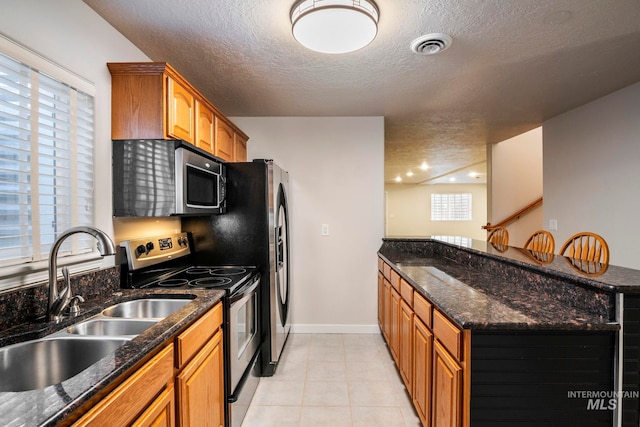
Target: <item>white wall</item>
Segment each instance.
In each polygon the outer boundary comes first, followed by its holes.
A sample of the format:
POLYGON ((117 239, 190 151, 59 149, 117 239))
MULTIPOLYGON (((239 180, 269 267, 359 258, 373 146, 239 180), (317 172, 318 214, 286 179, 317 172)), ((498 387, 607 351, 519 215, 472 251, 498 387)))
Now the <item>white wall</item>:
POLYGON ((466 184, 413 185, 389 184, 385 186, 386 196, 386 236, 418 236, 441 235, 452 235, 469 237, 482 240, 486 239, 486 232, 481 227, 487 223, 487 199, 486 184, 466 184), (431 193, 472 193, 472 221, 431 221, 431 193))
POLYGON ((594 232, 604 237, 610 248, 610 263, 638 269, 640 265, 637 242, 640 237, 640 224, 639 220, 640 200, 637 186, 640 182, 640 82, 630 86, 552 119, 544 122, 544 220, 546 225, 550 219, 558 219, 558 230, 553 232, 559 250, 566 238, 580 231, 594 232))
POLYGON ((303 118, 287 117, 257 118, 236 117, 231 119, 249 135, 248 158, 271 158, 290 174, 291 277, 292 283, 292 324, 295 332, 377 332, 377 254, 383 235, 383 202, 384 122, 382 117, 303 118), (330 236, 321 236, 321 224, 329 224, 330 236))
MULTIPOLYGON (((0 30, 4 35, 55 63, 94 83, 96 88, 95 105, 95 160, 95 224, 117 240, 141 234, 152 235, 171 230, 180 230, 179 219, 145 220, 124 220, 117 223, 115 231, 112 219, 111 150, 111 79, 106 62, 125 62, 150 61, 147 56, 80 0, 3 0, 0 16, 0 30)), ((108 259, 108 264, 113 264, 113 259, 108 259)))
MULTIPOLYGON (((491 146, 491 179, 490 202, 488 221, 494 225, 541 197, 543 193, 543 153, 542 128, 538 128, 491 146)), ((543 209, 540 206, 506 227, 509 233, 509 245, 518 247, 522 247, 527 239, 534 231, 543 228, 543 209)), ((546 204, 546 195, 543 203, 546 204)))

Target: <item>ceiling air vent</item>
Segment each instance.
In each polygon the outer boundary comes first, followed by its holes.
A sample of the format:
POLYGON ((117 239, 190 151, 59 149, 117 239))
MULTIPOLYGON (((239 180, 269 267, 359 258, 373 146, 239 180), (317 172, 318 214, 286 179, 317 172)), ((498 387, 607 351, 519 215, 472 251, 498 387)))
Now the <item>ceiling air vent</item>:
POLYGON ((446 34, 436 33, 428 34, 417 38, 411 42, 411 50, 415 53, 426 55, 433 55, 441 52, 448 48, 452 43, 452 38, 446 34))

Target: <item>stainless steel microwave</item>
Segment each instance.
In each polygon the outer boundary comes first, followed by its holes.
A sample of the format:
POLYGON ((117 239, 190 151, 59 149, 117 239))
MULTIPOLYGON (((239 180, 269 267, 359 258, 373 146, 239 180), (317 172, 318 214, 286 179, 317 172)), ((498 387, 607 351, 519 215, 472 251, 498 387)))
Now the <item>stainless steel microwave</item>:
POLYGON ((177 215, 201 215, 220 214, 226 212, 226 185, 225 168, 223 161, 183 141, 175 140, 114 140, 112 148, 113 159, 113 216, 144 217, 163 217, 177 215))

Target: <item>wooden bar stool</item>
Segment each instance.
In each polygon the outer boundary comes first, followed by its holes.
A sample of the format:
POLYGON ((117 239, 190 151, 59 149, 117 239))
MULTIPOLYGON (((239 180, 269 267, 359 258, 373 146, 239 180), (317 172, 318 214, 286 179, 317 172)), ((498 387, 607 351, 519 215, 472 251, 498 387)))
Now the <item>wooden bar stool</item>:
POLYGON ((549 253, 553 254, 555 249, 555 243, 553 235, 549 232, 545 230, 538 230, 531 235, 524 244, 524 248, 527 249, 538 252, 549 253))
POLYGON ((596 234, 588 232, 581 232, 572 236, 565 242, 560 251, 560 255, 568 256, 568 257, 607 264, 609 261, 609 250, 606 241, 600 236, 596 234))

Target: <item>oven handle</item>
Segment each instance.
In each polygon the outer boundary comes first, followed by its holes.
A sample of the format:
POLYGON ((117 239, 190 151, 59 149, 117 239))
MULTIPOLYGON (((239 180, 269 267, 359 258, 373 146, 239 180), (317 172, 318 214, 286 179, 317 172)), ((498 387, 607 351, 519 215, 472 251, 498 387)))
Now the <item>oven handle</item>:
POLYGON ((256 275, 248 281, 248 283, 243 286, 237 291, 231 295, 230 300, 230 305, 240 300, 245 297, 245 296, 254 292, 258 286, 260 282, 260 275, 256 275))

